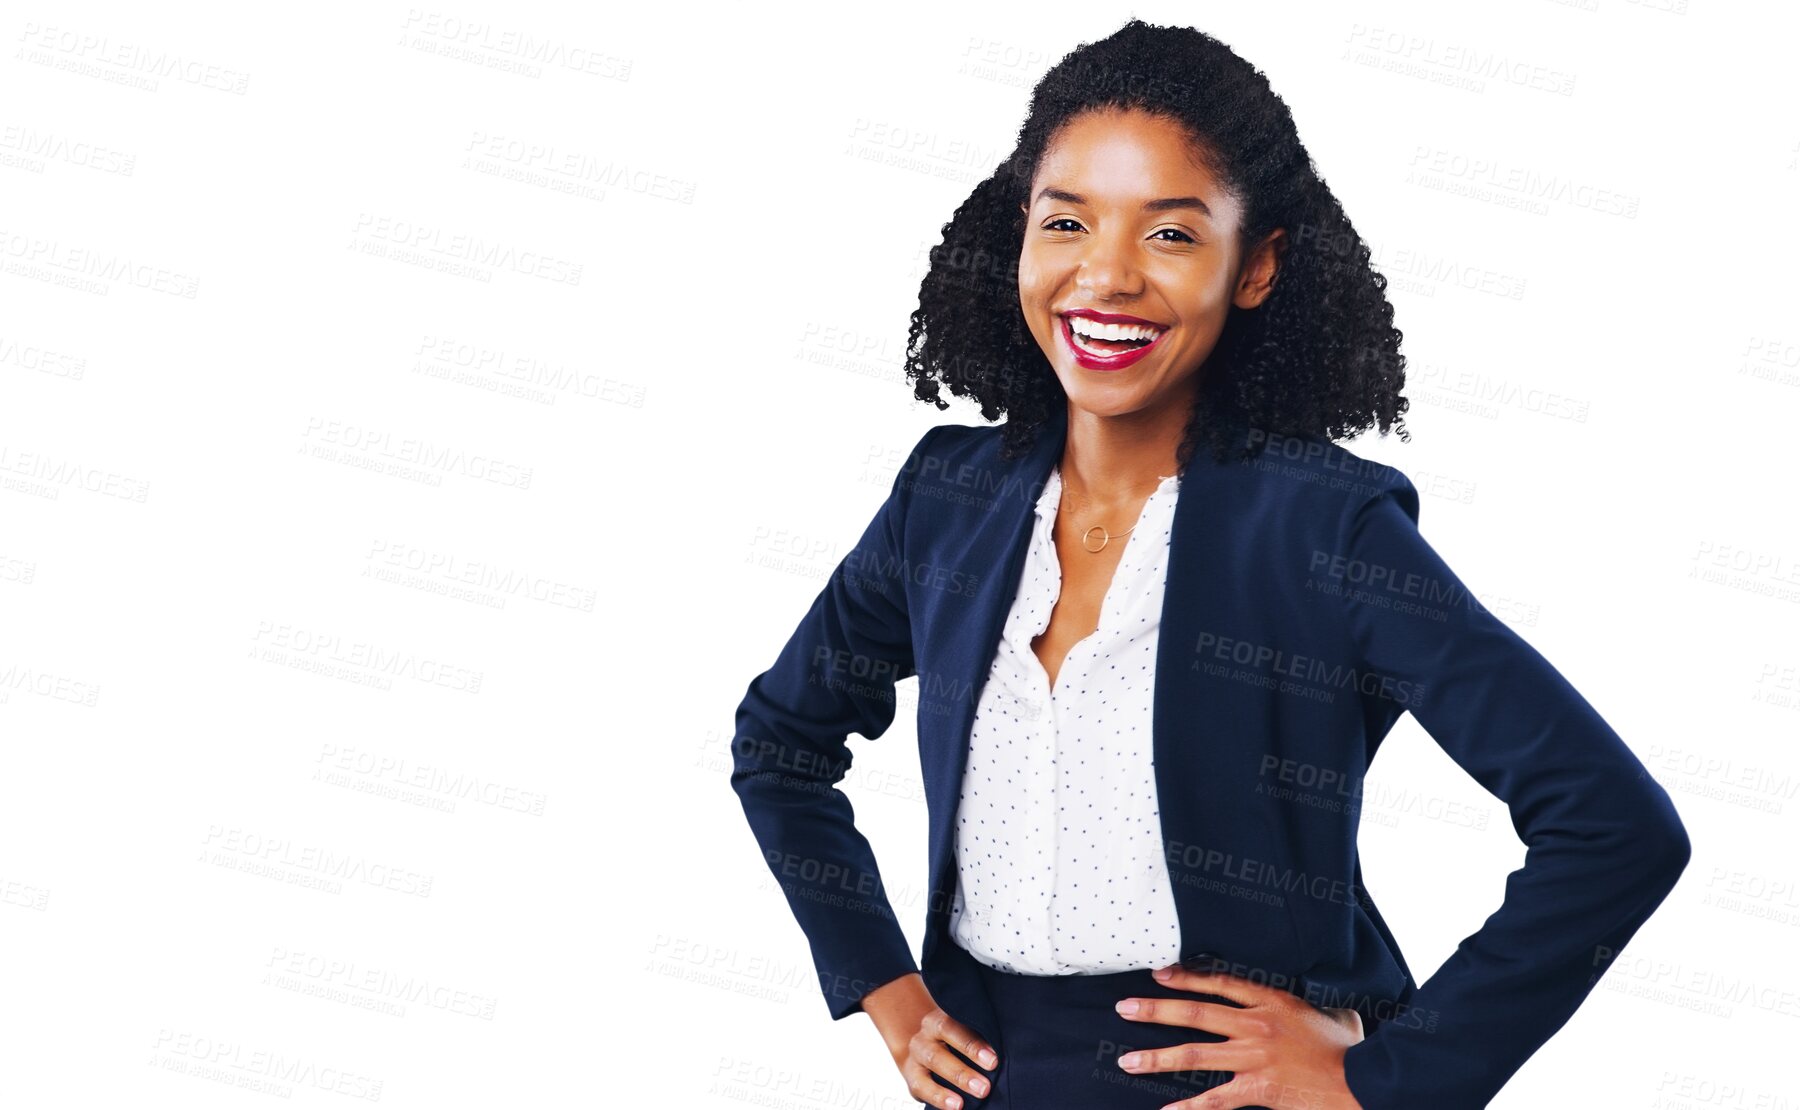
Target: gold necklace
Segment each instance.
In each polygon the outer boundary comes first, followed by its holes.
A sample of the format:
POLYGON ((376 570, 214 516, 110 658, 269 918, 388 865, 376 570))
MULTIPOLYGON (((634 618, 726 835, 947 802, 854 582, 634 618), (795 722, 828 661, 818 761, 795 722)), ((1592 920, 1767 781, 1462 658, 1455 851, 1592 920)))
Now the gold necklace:
MULTIPOLYGON (((1095 524, 1082 533, 1082 542, 1084 549, 1092 553, 1097 553, 1103 550, 1113 536, 1101 525, 1095 524), (1103 537, 1099 547, 1090 546, 1090 537, 1096 531, 1101 532, 1103 537)), ((1125 536, 1135 529, 1135 523, 1132 528, 1118 535, 1125 536)))
MULTIPOLYGON (((1094 524, 1081 533, 1083 549, 1091 553, 1098 553, 1103 550, 1114 536, 1100 524, 1094 524), (1102 538, 1098 547, 1091 546, 1091 536, 1097 531, 1101 533, 1102 538)), ((1135 525, 1118 534, 1119 537, 1125 537, 1135 530, 1135 525)), ((1145 499, 1155 496, 1156 491, 1152 491, 1145 499)), ((1142 510, 1140 506, 1140 520, 1142 510)), ((1158 479, 1162 481, 1167 479, 1158 479)))

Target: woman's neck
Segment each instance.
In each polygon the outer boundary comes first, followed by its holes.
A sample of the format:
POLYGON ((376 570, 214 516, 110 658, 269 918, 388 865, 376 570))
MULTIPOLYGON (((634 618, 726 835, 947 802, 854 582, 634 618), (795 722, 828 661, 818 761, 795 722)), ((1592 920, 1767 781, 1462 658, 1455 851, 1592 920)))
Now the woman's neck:
POLYGON ((1157 411, 1132 413, 1124 416, 1099 416, 1071 405, 1060 468, 1064 488, 1073 491, 1082 502, 1099 509, 1134 506, 1153 493, 1164 477, 1178 473, 1177 451, 1190 411, 1186 406, 1165 406, 1157 411))

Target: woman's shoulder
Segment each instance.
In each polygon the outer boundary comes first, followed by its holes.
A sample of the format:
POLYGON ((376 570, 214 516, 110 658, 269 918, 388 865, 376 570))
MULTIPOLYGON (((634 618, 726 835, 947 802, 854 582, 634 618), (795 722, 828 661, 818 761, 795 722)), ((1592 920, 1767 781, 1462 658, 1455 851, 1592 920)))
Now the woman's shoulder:
POLYGON ((939 451, 966 450, 973 447, 988 446, 998 449, 1005 424, 991 424, 969 425, 954 423, 937 424, 927 430, 921 441, 921 446, 928 446, 939 451))
POLYGON ((1249 439, 1255 456, 1245 464, 1246 473, 1262 479, 1273 488, 1290 487, 1295 491, 1332 490, 1356 500, 1366 500, 1389 492, 1410 493, 1414 485, 1399 466, 1379 461, 1321 435, 1288 435, 1256 432, 1249 439))
POLYGON ((904 464, 901 477, 913 503, 934 505, 933 512, 998 511, 1014 504, 1029 505, 1035 501, 1053 461, 1051 445, 1043 440, 1023 454, 1007 457, 1003 451, 1004 423, 973 425, 946 423, 933 426, 923 433, 904 464))
POLYGON ((1003 460, 1001 452, 1003 425, 968 425, 947 423, 936 425, 926 430, 912 451, 906 466, 916 480, 934 480, 976 467, 992 471, 1020 468, 1026 464, 1024 459, 1003 460))

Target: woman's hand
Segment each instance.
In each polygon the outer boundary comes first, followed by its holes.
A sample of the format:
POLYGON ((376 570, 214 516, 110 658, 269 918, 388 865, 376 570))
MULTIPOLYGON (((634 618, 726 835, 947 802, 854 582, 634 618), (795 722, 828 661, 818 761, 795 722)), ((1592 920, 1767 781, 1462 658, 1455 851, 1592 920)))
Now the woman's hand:
POLYGON ((1227 1071, 1235 1073, 1232 1081, 1167 1106, 1162 1110, 1227 1110, 1251 1106, 1282 1110, 1362 1110, 1344 1080, 1343 1057, 1347 1048, 1365 1038, 1360 1015, 1352 1009, 1322 1009, 1286 991, 1224 973, 1201 973, 1176 965, 1151 972, 1161 982, 1174 988, 1224 997, 1241 1004, 1242 1008, 1197 1000, 1158 998, 1126 998, 1116 1005, 1121 1014, 1131 1020, 1206 1030, 1228 1038, 1221 1042, 1204 1042, 1163 1049, 1133 1051, 1120 1057, 1120 1068, 1134 1074, 1180 1071, 1227 1071))
POLYGON ((947 1110, 961 1110, 964 1101, 955 1091, 931 1078, 934 1074, 975 1096, 984 1096, 991 1091, 991 1081, 955 1055, 959 1052, 990 1070, 999 1064, 995 1051, 967 1027, 938 1008, 918 972, 914 972, 884 984, 863 996, 862 1007, 876 1024, 913 1097, 925 1104, 947 1110))

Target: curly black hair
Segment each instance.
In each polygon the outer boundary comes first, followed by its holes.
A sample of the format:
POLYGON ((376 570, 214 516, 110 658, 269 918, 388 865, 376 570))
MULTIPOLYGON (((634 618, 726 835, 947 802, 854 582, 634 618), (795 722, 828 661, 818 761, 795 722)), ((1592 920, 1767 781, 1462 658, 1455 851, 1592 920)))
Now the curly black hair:
POLYGON ((1401 395, 1405 364, 1384 277, 1370 266, 1370 251, 1318 173, 1299 138, 1289 108, 1271 88, 1264 74, 1221 42, 1195 28, 1153 25, 1134 18, 1107 38, 1077 47, 1046 73, 1036 87, 1013 153, 959 205, 933 249, 909 330, 905 367, 918 399, 948 408, 939 390, 974 399, 988 422, 1005 415, 1002 457, 1021 455, 1067 395, 1025 323, 1017 287, 1029 188, 1040 160, 1060 127, 1079 113, 1099 109, 1137 109, 1177 122, 1193 137, 1195 153, 1244 206, 1239 242, 1246 250, 1276 228, 1287 229, 1271 294, 1254 310, 1232 306, 1222 333, 1204 368, 1194 409, 1177 453, 1183 468, 1203 440, 1221 463, 1234 452, 1244 460, 1271 434, 1350 438, 1375 425, 1410 441, 1401 417, 1410 403, 1401 395))

